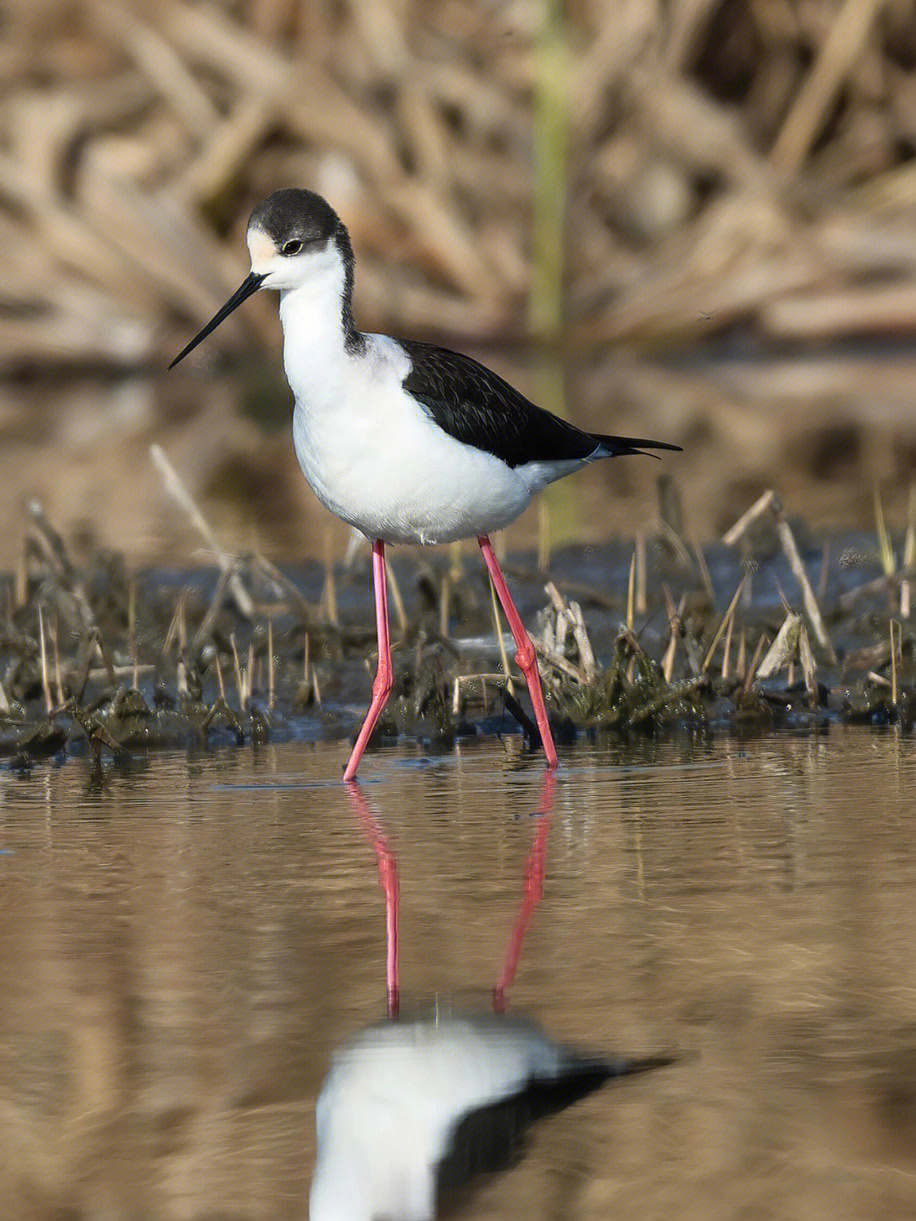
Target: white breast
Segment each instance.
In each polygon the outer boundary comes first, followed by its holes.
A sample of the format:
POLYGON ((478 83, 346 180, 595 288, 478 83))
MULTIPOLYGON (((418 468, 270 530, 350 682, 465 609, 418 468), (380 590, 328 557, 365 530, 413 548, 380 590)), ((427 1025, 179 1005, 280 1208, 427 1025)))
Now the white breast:
POLYGON ((379 335, 367 335, 365 350, 354 355, 346 352, 329 319, 316 313, 313 296, 299 301, 300 293, 288 294, 281 303, 286 371, 296 402, 293 425, 294 443, 300 466, 317 496, 331 511, 372 539, 405 543, 447 542, 500 529, 516 518, 527 506, 536 487, 496 457, 455 441, 438 427, 424 409, 403 390, 402 383, 410 368, 409 357, 394 340, 379 335))

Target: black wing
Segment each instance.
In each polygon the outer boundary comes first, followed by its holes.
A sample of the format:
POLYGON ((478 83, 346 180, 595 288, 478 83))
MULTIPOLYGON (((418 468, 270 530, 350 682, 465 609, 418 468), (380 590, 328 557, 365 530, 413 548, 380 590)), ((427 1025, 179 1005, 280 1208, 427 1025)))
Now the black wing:
POLYGON ((513 1096, 474 1110, 461 1117, 451 1134, 448 1148, 436 1171, 437 1193, 439 1197, 466 1188, 477 1175, 509 1169, 520 1160, 524 1150, 529 1127, 538 1120, 568 1107, 602 1086, 613 1074, 604 1066, 596 1065, 554 1081, 534 1081, 513 1096))
POLYGON ((674 1056, 662 1056, 631 1060, 619 1059, 604 1062, 596 1059, 573 1062, 555 1079, 532 1080, 515 1095, 469 1112, 460 1119, 451 1134, 448 1147, 437 1168, 437 1193, 439 1197, 469 1187, 476 1175, 508 1169, 518 1161, 523 1153, 528 1129, 534 1122, 569 1107, 612 1079, 652 1070, 672 1064, 674 1056))
POLYGON ((504 379, 472 358, 432 344, 409 340, 398 340, 413 364, 402 385, 429 411, 436 424, 452 437, 498 457, 512 468, 536 461, 576 460, 641 452, 640 447, 678 450, 678 446, 646 440, 588 433, 536 406, 504 379))

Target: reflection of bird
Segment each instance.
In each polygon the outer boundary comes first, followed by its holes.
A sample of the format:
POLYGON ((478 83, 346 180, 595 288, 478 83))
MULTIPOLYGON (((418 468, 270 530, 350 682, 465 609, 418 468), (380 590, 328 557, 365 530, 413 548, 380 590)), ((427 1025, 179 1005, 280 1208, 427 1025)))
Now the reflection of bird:
MULTIPOLYGON (((504 1015, 507 990, 515 977, 527 929, 542 897, 556 775, 549 770, 544 776, 538 809, 539 819, 526 866, 524 888, 493 996, 495 1015, 386 1022, 363 1031, 337 1053, 316 1105, 318 1149, 310 1202, 310 1221, 433 1221, 438 1194, 464 1186, 477 1172, 499 1170, 512 1162, 527 1123, 575 1102, 610 1078, 669 1063, 667 1058, 637 1060, 605 1059, 553 1041, 531 1022, 504 1015)), ((398 953, 399 881, 396 855, 371 804, 359 784, 346 785, 356 817, 374 847, 386 909, 387 1016, 395 1019, 399 1006, 398 953)))
POLYGON ((678 449, 666 443, 587 433, 537 407, 497 375, 469 357, 428 344, 358 332, 351 311, 354 259, 347 229, 323 198, 307 190, 287 189, 274 192, 253 211, 246 234, 253 270, 237 291, 175 359, 174 366, 250 295, 261 288, 279 289, 285 368, 296 402, 292 431, 298 460, 315 493, 326 506, 372 540, 379 655, 372 701, 344 774, 351 780, 393 686, 387 610, 385 543, 441 543, 475 536, 518 645, 517 662, 525 674, 549 767, 557 764, 534 652, 487 535, 511 523, 546 485, 597 459, 639 452, 640 447, 678 449))
POLYGON ((317 1158, 310 1199, 310 1221, 433 1221, 439 1193, 466 1185, 474 1174, 510 1166, 527 1123, 571 1104, 612 1078, 668 1064, 671 1058, 633 1059, 594 1057, 548 1038, 537 1026, 519 1018, 481 1016, 410 1022, 386 1022, 363 1031, 336 1055, 316 1106, 317 1158))

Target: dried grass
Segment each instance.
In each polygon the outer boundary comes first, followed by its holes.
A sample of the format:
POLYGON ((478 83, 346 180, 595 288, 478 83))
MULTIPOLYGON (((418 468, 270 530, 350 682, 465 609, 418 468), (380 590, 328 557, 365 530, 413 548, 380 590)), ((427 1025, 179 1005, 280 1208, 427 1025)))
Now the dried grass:
MULTIPOLYGON (((251 205, 279 184, 307 184, 330 196, 351 227, 361 256, 360 307, 365 322, 422 332, 494 338, 529 328, 580 348, 610 340, 653 346, 707 338, 740 322, 771 338, 790 340, 916 327, 916 175, 908 159, 916 134, 911 63, 916 36, 911 6, 871 0, 813 0, 804 6, 580 0, 574 5, 483 6, 476 0, 328 4, 127 0, 6 0, 4 18, 0 217, 0 368, 72 362, 133 366, 160 361, 187 329, 216 309, 245 273, 241 235, 251 205)), ((269 310, 252 302, 246 325, 227 325, 213 341, 233 350, 268 334, 269 310)))

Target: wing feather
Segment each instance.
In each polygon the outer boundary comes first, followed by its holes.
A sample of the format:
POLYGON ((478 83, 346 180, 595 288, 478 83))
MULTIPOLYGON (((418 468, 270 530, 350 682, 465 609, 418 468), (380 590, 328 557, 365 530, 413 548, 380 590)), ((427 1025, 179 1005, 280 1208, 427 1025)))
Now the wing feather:
POLYGON ((642 452, 642 448, 680 449, 675 445, 647 440, 588 433, 532 403, 502 377, 470 357, 436 345, 410 340, 398 340, 412 364, 402 386, 427 409, 436 424, 451 437, 496 456, 513 469, 531 462, 577 461, 642 452))

